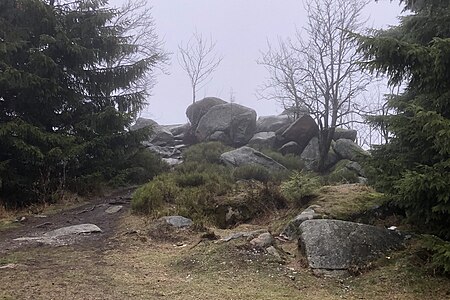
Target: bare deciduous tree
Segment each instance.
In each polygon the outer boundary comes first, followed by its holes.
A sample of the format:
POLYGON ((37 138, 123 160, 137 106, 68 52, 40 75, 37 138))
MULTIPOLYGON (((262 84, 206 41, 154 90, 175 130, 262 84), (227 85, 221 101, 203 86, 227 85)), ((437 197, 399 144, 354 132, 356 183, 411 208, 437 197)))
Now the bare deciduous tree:
POLYGON ((370 81, 370 77, 362 73, 360 65, 361 56, 356 51, 356 45, 353 39, 349 38, 348 32, 359 32, 365 23, 360 14, 369 0, 307 0, 305 6, 308 18, 303 32, 298 31, 294 40, 280 41, 278 49, 270 48, 263 56, 260 63, 266 67, 270 73, 269 80, 262 88, 267 98, 278 98, 282 103, 297 107, 306 106, 315 118, 320 129, 319 138, 320 159, 318 168, 323 171, 334 133, 336 127, 347 124, 353 120, 347 118, 357 110, 356 97, 365 90, 370 81))
MULTIPOLYGON (((106 68, 138 66, 149 62, 154 68, 150 68, 144 76, 133 82, 133 85, 124 87, 119 91, 115 91, 114 97, 122 97, 134 93, 138 93, 146 97, 150 95, 152 89, 156 83, 155 72, 155 68, 158 68, 164 72, 168 59, 168 55, 163 48, 163 43, 157 35, 154 20, 151 13, 151 7, 149 7, 146 0, 126 0, 121 7, 117 9, 111 25, 119 34, 127 39, 126 45, 132 51, 125 51, 121 52, 119 57, 112 63, 106 62, 106 68)), ((145 104, 147 103, 143 102, 140 107, 136 107, 136 111, 140 111, 145 104)))
POLYGON ((305 106, 300 88, 305 77, 301 60, 291 46, 290 40, 285 41, 278 39, 278 49, 274 49, 268 42, 268 51, 262 54, 262 58, 256 63, 263 65, 269 73, 269 80, 259 87, 257 94, 260 99, 273 100, 278 101, 285 110, 293 111, 294 120, 298 118, 305 106))
POLYGON ((215 51, 216 42, 211 39, 207 39, 200 34, 195 32, 189 41, 185 45, 182 43, 178 45, 179 54, 178 56, 178 60, 182 68, 187 74, 190 80, 192 91, 192 100, 195 104, 197 91, 203 87, 212 74, 217 69, 223 58, 217 55, 215 51))

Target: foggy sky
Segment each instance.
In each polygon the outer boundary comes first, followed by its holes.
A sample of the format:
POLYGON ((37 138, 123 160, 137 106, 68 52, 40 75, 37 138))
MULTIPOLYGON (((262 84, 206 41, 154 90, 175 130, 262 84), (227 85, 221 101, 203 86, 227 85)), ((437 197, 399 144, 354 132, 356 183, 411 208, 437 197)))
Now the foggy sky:
MULTIPOLYGON (((282 109, 274 102, 258 100, 255 94, 257 87, 263 83, 268 75, 264 68, 255 62, 267 48, 267 41, 276 41, 278 37, 286 38, 295 34, 296 28, 301 28, 306 23, 302 0, 154 0, 149 2, 156 25, 157 33, 165 43, 165 50, 172 53, 171 64, 168 68, 169 75, 157 74, 158 82, 152 92, 148 107, 142 112, 142 116, 151 118, 161 124, 186 123, 185 109, 192 101, 189 79, 179 65, 177 59, 177 45, 181 42, 187 43, 194 30, 217 41, 216 50, 224 59, 206 87, 197 93, 198 100, 206 96, 217 96, 229 102, 231 91, 233 91, 235 102, 256 109, 258 116, 281 113, 282 109)), ((396 24, 401 8, 396 1, 381 0, 369 4, 365 10, 365 16, 369 18, 368 26, 379 28, 396 24)), ((123 0, 111 0, 111 4, 120 4, 123 0)))

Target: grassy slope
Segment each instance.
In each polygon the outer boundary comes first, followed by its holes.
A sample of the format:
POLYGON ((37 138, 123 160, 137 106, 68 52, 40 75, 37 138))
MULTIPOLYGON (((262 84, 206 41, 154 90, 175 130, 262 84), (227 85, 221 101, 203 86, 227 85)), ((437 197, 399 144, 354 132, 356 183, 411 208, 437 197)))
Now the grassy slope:
MULTIPOLYGON (((390 259, 382 258, 372 266, 371 270, 353 278, 341 280, 316 277, 303 266, 302 259, 295 252, 295 244, 283 244, 283 248, 296 255, 289 258, 286 265, 267 255, 250 249, 245 241, 239 240, 228 243, 216 243, 212 241, 205 241, 198 244, 200 233, 184 231, 148 234, 145 229, 150 227, 149 220, 129 215, 123 219, 116 236, 109 241, 110 245, 99 245, 98 249, 79 246, 50 248, 42 247, 21 251, 1 258, 0 265, 11 263, 17 264, 14 269, 0 269, 2 280, 0 287, 0 299, 161 299, 165 298, 176 299, 351 299, 445 299, 450 295, 450 280, 431 276, 421 269, 421 265, 413 263, 411 259, 414 251, 410 248, 392 255, 390 259), (125 234, 136 229, 138 234, 125 234)), ((216 232, 223 236, 229 234, 229 229, 216 232)), ((234 230, 241 230, 258 227, 248 225, 234 230)))

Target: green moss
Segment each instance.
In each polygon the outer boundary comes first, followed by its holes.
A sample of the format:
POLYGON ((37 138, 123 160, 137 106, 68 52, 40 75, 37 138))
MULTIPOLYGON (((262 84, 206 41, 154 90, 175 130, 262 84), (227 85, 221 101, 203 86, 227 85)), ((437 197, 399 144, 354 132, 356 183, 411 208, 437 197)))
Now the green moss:
POLYGON ((310 200, 318 195, 318 190, 322 183, 322 179, 312 173, 302 172, 295 172, 288 181, 281 183, 281 191, 283 196, 296 206, 301 206, 309 202, 310 200))
POLYGON ((318 212, 327 215, 332 218, 346 220, 352 217, 363 213, 374 208, 382 205, 387 201, 383 194, 377 192, 370 187, 357 184, 343 184, 345 185, 331 186, 325 186, 319 189, 317 197, 312 203, 320 206, 321 208, 316 211, 318 212))
POLYGON ((346 166, 352 161, 348 160, 340 160, 331 170, 329 174, 325 176, 325 180, 328 184, 345 183, 357 183, 358 181, 358 174, 354 171, 350 169, 346 166))

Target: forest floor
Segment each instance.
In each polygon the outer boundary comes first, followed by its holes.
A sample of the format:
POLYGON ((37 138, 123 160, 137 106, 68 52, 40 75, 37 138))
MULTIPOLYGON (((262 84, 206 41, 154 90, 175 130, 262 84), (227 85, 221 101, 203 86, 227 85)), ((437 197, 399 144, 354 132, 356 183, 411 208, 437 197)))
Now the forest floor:
POLYGON ((288 256, 283 260, 251 248, 245 240, 238 239, 227 242, 207 238, 213 236, 224 237, 234 232, 262 229, 271 229, 270 224, 289 214, 289 212, 277 212, 228 230, 213 228, 158 230, 151 218, 133 215, 129 211, 132 189, 126 189, 63 208, 49 207, 37 214, 28 214, 24 216, 8 216, 9 220, 18 217, 20 222, 11 223, 1 219, 0 226, 0 299, 223 299, 384 299, 450 299, 450 279, 433 275, 423 269, 416 255, 413 243, 403 250, 391 254, 375 262, 366 270, 358 270, 358 275, 341 278, 317 277, 307 268, 303 257, 298 253, 296 243, 277 241, 277 246, 288 256), (51 230, 67 226, 86 223, 95 224, 101 228, 103 232, 83 235, 67 244, 54 245, 38 242, 20 242, 13 239, 26 236, 38 236, 51 230), (110 206, 122 205, 122 210, 111 214, 105 212, 110 206))

